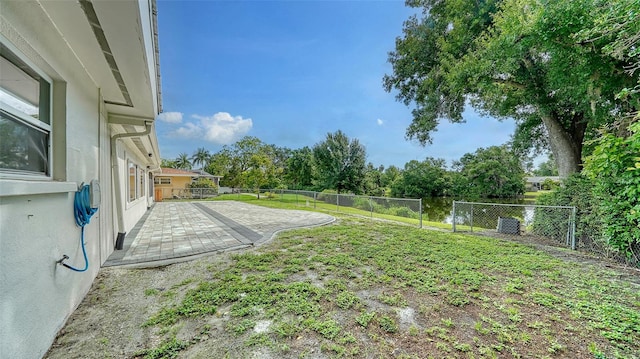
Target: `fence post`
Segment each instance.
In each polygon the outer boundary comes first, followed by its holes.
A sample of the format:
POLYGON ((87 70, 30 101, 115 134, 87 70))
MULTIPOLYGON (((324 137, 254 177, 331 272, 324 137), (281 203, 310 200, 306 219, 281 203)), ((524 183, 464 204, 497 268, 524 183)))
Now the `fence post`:
POLYGON ((576 209, 575 205, 572 209, 572 229, 571 233, 572 245, 572 250, 576 250, 575 232, 576 230, 576 209))
POLYGON ((336 197, 337 212, 340 212, 339 207, 339 198, 340 194, 338 193, 337 192, 336 197))
POLYGON ((452 228, 453 232, 456 232, 456 201, 453 201, 453 206, 452 223, 452 228))
POLYGON ((470 220, 470 232, 473 232, 473 211, 474 207, 472 203, 471 205, 470 220))
POLYGON ((317 197, 317 192, 314 191, 314 209, 316 209, 317 197))
POLYGON ((419 201, 419 208, 420 224, 420 228, 423 228, 423 213, 422 202, 422 198, 420 198, 419 201))
POLYGON ((370 215, 372 219, 373 217, 373 209, 372 198, 370 195, 369 199, 370 211, 370 215))

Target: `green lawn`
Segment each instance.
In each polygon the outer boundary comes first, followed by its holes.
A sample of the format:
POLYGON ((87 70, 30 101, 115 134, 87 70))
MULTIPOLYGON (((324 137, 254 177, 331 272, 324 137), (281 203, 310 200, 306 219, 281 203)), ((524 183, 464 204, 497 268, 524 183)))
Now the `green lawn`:
MULTIPOLYGON (((373 212, 351 207, 338 206, 320 201, 314 201, 313 197, 291 194, 275 194, 270 198, 262 194, 259 200, 255 194, 224 194, 211 199, 214 200, 233 200, 255 204, 273 208, 313 210, 323 212, 338 212, 353 215, 387 220, 399 222, 416 226, 420 226, 420 220, 417 218, 410 218, 394 215, 373 212)), ((422 223, 423 227, 428 227, 452 230, 452 225, 444 223, 428 221, 427 217, 423 219, 422 223)))
MULTIPOLYGON (((144 325, 153 329, 149 348, 138 353, 143 358, 167 358, 188 352, 187 357, 197 357, 198 353, 207 353, 219 358, 313 358, 324 357, 347 358, 637 358, 640 351, 640 291, 638 286, 618 279, 617 273, 590 265, 563 261, 527 246, 495 239, 425 230, 391 223, 338 215, 339 221, 333 225, 285 232, 269 243, 253 251, 234 255, 228 266, 210 266, 204 280, 172 288, 174 293, 144 325), (185 336, 185 327, 198 335, 185 336), (218 346, 213 347, 210 337, 215 337, 218 346), (225 321, 220 330, 214 327, 221 321, 225 321)), ((260 200, 263 205, 279 202, 260 200)))

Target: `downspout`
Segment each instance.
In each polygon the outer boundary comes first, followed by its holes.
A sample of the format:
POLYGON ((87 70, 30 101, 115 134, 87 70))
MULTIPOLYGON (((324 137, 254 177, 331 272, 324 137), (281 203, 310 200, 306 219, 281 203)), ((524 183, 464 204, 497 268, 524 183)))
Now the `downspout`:
POLYGON ((129 133, 124 133, 113 135, 110 140, 112 168, 112 174, 116 198, 117 233, 115 249, 119 250, 123 249, 123 245, 125 236, 126 235, 124 221, 124 207, 121 189, 122 189, 119 168, 118 164, 116 143, 118 139, 133 137, 140 137, 145 136, 151 133, 153 121, 145 121, 145 129, 143 132, 129 133))

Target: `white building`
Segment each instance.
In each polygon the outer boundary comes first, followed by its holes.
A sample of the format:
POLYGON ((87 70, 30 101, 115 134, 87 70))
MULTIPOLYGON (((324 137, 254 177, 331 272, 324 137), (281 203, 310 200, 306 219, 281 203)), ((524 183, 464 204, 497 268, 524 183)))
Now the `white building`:
POLYGON ((37 358, 43 356, 68 317, 87 293, 101 265, 113 251, 118 239, 122 239, 153 202, 153 171, 159 169, 160 156, 153 123, 161 108, 155 0, 80 1, 0 0, 0 358, 37 358), (57 263, 66 254, 65 263, 83 269, 85 262, 80 238, 81 232, 74 219, 74 196, 80 184, 98 179, 101 199, 99 208, 84 231, 89 266, 85 272, 75 272, 57 263))

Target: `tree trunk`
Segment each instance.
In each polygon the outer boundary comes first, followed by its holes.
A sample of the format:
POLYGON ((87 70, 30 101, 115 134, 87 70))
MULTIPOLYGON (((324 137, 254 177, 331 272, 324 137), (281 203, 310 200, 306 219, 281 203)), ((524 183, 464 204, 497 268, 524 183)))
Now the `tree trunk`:
POLYGON ((567 131, 561 124, 556 113, 553 113, 540 115, 547 130, 550 146, 555 158, 560 178, 565 178, 573 173, 580 172, 582 167, 582 142, 586 126, 582 125, 581 115, 575 115, 572 121, 572 131, 567 131))

